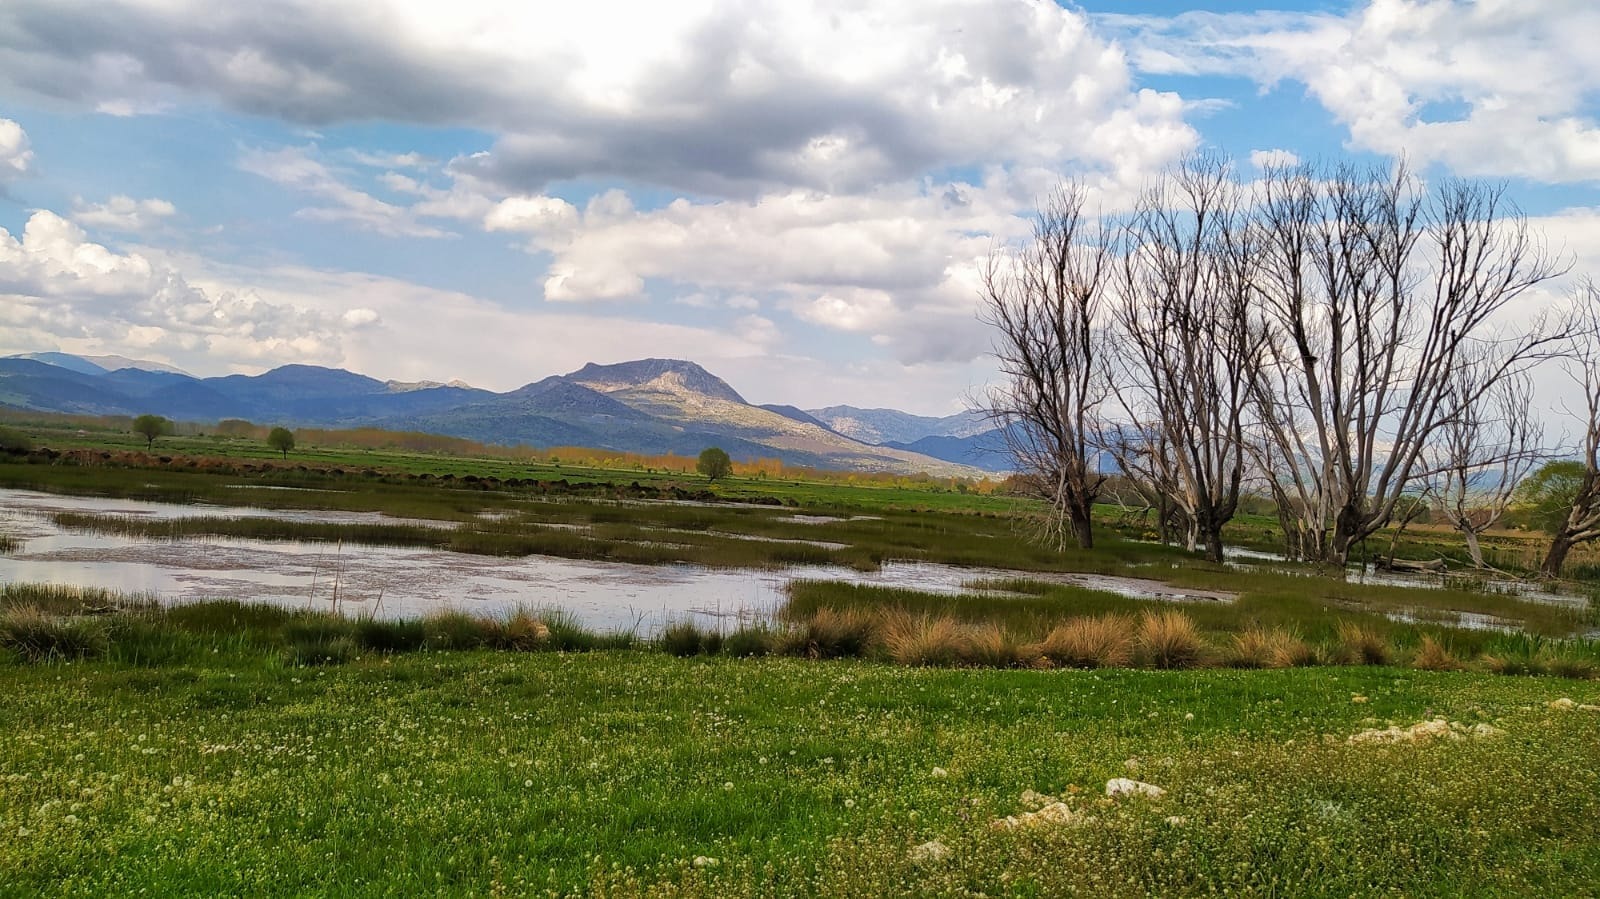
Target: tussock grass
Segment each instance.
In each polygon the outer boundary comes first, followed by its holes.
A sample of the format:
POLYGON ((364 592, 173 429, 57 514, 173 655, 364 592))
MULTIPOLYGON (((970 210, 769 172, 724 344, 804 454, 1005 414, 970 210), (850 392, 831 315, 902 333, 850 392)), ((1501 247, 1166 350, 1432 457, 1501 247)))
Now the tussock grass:
POLYGON ((1224 658, 1225 663, 1235 668, 1279 668, 1302 667, 1313 665, 1319 661, 1316 650, 1296 633, 1280 628, 1250 627, 1234 636, 1224 658))
POLYGON ((30 606, 17 606, 0 613, 0 649, 9 650, 27 661, 36 662, 104 656, 109 646, 108 628, 104 620, 75 616, 58 616, 30 606))
POLYGON ((1135 638, 1135 645, 1138 658, 1151 667, 1162 669, 1193 668, 1201 666, 1207 659, 1208 647, 1193 619, 1183 612, 1174 610, 1161 612, 1145 612, 1139 620, 1135 638))
POLYGON ((1056 666, 1075 668, 1105 668, 1126 667, 1133 660, 1135 624, 1133 617, 1123 614, 1112 614, 1103 616, 1074 618, 1051 629, 1042 640, 1033 645, 1033 651, 1056 666))
POLYGON ((1385 665, 1391 662, 1392 652, 1388 638, 1373 627, 1356 622, 1346 621, 1338 625, 1334 658, 1341 664, 1364 665, 1385 665))
POLYGON ((883 647, 889 658, 901 665, 950 667, 961 663, 969 657, 970 651, 969 635, 964 627, 952 617, 943 616, 914 615, 908 612, 896 611, 885 615, 880 623, 883 647))
POLYGON ((1412 667, 1428 671, 1454 671, 1461 670, 1465 667, 1459 658, 1442 642, 1429 635, 1423 635, 1420 644, 1413 654, 1411 661, 1412 667))

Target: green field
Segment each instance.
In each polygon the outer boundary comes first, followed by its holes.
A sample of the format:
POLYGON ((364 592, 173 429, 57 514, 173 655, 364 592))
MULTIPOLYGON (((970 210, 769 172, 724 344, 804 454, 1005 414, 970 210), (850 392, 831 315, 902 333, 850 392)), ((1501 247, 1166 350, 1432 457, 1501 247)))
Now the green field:
POLYGON ((789 660, 679 659, 655 653, 524 654, 442 652, 301 669, 229 652, 199 663, 148 667, 100 662, 0 666, 0 895, 831 895, 1584 895, 1600 880, 1600 712, 1550 709, 1551 700, 1600 703, 1595 683, 1369 668, 1256 672, 980 672, 789 660), (1352 734, 1439 717, 1495 734, 1390 745, 1350 744, 1352 734), (1030 790, 1064 801, 1076 820, 1007 829, 992 824, 1040 806, 1030 790), (1167 789, 1165 798, 1105 800, 1105 782, 1127 776, 1167 789))
MULTIPOLYGON (((108 446, 114 465, 79 457, 0 462, 0 488, 247 506, 380 512, 431 523, 341 525, 234 517, 159 520, 63 513, 60 526, 178 540, 212 535, 443 546, 462 551, 764 567, 826 562, 868 570, 891 558, 980 567, 959 597, 827 582, 799 582, 775 621, 730 632, 680 625, 657 637, 594 634, 556 614, 377 622, 251 606, 246 596, 161 611, 134 597, 12 584, 0 596, 0 895, 576 895, 757 896, 1586 895, 1600 875, 1600 642, 1576 637, 1600 625, 1594 601, 1559 608, 1506 595, 1474 579, 1431 590, 1364 584, 1294 565, 1224 568, 1163 545, 1107 507, 1097 549, 1054 553, 1025 540, 1031 502, 933 485, 865 486, 832 480, 733 479, 715 486, 685 475, 417 454, 336 450, 274 466, 264 453, 150 457, 108 446), (1067 572, 1152 579, 1176 590, 1228 592, 1232 601, 1175 604, 1063 583, 1067 572), (1167 791, 1161 798, 1106 798, 1106 781, 1127 776, 1167 791), (1517 634, 1448 626, 1461 611, 1503 618, 1517 634), (1099 656, 1075 654, 1085 635, 1102 641, 1099 656)), ((1270 547, 1272 521, 1246 516, 1231 531, 1236 542, 1270 547)), ((1424 531, 1402 545, 1424 559, 1448 537, 1424 531)))

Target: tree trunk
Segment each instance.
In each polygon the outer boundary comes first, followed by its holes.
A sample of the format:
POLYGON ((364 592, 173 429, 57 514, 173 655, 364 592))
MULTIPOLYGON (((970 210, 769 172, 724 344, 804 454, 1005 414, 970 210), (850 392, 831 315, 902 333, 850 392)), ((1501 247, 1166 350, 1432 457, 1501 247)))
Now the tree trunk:
POLYGON ((1462 529, 1469 556, 1474 566, 1481 569, 1487 567, 1483 557, 1482 551, 1476 531, 1469 526, 1462 529))
POLYGON ((1090 514, 1089 510, 1075 504, 1069 508, 1069 523, 1074 536, 1080 549, 1093 549, 1093 538, 1090 514))
POLYGON ((1221 564, 1224 560, 1224 550, 1221 525, 1216 525, 1207 528, 1205 533, 1206 541, 1206 560, 1221 564))
POLYGON ((1550 548, 1541 566, 1541 575, 1550 578, 1559 578, 1567 556, 1574 544, 1571 540, 1563 536, 1559 536, 1553 540, 1550 548))

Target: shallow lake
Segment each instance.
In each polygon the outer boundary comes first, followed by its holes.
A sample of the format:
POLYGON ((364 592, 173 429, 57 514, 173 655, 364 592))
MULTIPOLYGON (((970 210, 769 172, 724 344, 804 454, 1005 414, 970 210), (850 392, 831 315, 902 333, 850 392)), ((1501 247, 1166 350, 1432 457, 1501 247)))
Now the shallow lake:
POLYGON ((1229 595, 1177 590, 1155 580, 1094 575, 1042 574, 908 562, 889 562, 873 573, 832 566, 801 566, 779 569, 711 569, 686 565, 656 566, 556 558, 483 556, 428 549, 225 538, 171 540, 83 533, 59 528, 50 517, 58 511, 170 518, 202 515, 267 517, 298 521, 426 524, 451 528, 452 523, 393 518, 379 513, 307 511, 173 504, 0 489, 0 531, 23 540, 20 550, 0 557, 0 582, 56 583, 151 595, 166 603, 225 598, 331 610, 337 605, 344 614, 409 618, 448 608, 493 615, 522 607, 565 610, 594 630, 631 629, 646 635, 675 620, 693 618, 707 624, 768 616, 785 600, 787 584, 800 579, 830 580, 949 594, 972 592, 963 585, 980 580, 1022 577, 1051 580, 1143 598, 1174 600, 1224 600, 1229 595))

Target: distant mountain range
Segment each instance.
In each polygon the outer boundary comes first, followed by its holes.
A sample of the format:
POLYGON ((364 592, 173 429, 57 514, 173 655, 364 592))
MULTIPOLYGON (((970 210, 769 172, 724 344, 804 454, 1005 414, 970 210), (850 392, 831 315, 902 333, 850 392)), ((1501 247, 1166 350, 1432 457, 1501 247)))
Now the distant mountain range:
POLYGON ((371 427, 430 432, 500 444, 593 447, 640 453, 693 455, 715 444, 739 459, 778 458, 788 464, 861 471, 926 472, 942 476, 968 476, 1005 469, 1003 458, 993 452, 998 433, 982 434, 981 419, 963 415, 935 419, 896 411, 832 407, 816 410, 752 405, 723 380, 690 361, 649 359, 610 365, 591 364, 567 375, 552 376, 502 394, 454 382, 386 382, 339 369, 290 364, 259 375, 197 378, 167 366, 119 357, 82 357, 57 352, 0 358, 0 405, 43 411, 100 415, 158 414, 177 420, 209 422, 229 418, 292 426, 371 427))

